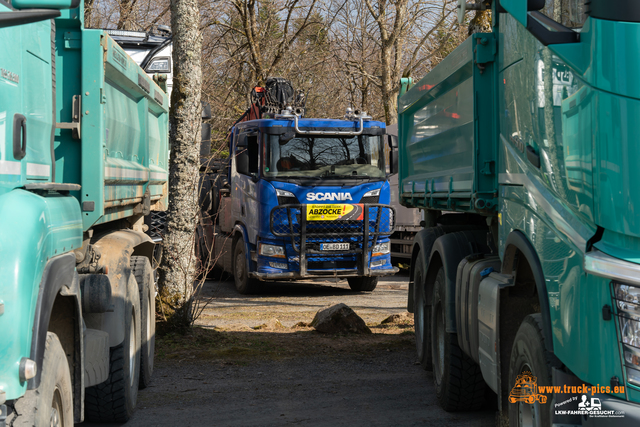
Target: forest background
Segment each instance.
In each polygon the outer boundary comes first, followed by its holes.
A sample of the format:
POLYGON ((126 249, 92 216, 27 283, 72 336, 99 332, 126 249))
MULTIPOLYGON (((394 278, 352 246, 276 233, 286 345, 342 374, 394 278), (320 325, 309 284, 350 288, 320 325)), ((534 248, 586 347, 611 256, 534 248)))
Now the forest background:
MULTIPOLYGON (((305 91, 307 97, 306 117, 342 118, 347 107, 360 108, 379 120, 391 124, 396 122, 398 95, 401 77, 421 78, 464 40, 480 16, 466 16, 471 22, 457 23, 457 2, 453 0, 207 0, 199 2, 202 39, 202 101, 210 103, 212 110, 212 152, 224 149, 226 136, 230 127, 248 107, 250 90, 255 86, 263 85, 268 77, 277 76, 289 79, 296 89, 305 91)), ((85 26, 89 28, 105 28, 157 32, 157 25, 171 25, 170 0, 85 0, 85 26)))

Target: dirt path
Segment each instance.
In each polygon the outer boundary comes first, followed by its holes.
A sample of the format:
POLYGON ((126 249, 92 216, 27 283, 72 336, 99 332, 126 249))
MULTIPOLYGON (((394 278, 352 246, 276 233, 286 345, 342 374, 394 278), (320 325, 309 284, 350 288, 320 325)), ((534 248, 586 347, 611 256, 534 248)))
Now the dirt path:
POLYGON ((207 283, 202 296, 211 300, 193 333, 186 336, 165 336, 157 342, 157 364, 152 385, 139 393, 138 411, 127 426, 274 426, 299 425, 326 426, 494 426, 494 413, 490 409, 482 412, 449 414, 439 408, 436 401, 432 375, 416 364, 412 321, 405 319, 385 324, 379 323, 390 315, 405 312, 407 277, 386 279, 370 294, 353 294, 345 283, 270 284, 260 296, 242 296, 236 292, 231 281, 207 283), (328 336, 296 324, 310 322, 318 309, 339 302, 349 305, 367 322, 374 334, 328 336))

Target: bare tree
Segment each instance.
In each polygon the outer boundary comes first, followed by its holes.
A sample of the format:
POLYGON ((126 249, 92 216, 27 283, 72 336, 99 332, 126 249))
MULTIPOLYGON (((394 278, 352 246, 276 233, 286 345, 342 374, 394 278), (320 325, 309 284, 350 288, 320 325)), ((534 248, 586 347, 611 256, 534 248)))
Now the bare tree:
POLYGON ((165 256, 161 265, 160 286, 163 297, 182 307, 182 311, 175 314, 176 320, 184 319, 187 324, 190 317, 194 281, 196 273, 196 264, 194 255, 194 240, 198 208, 199 151, 201 122, 201 87, 202 83, 201 60, 202 36, 200 30, 200 12, 197 0, 171 0, 171 21, 173 33, 173 41, 174 83, 171 100, 170 129, 171 149, 169 179, 169 202, 164 246, 165 256))
POLYGON ((376 40, 380 59, 380 76, 375 76, 372 80, 380 89, 385 120, 389 124, 396 122, 397 96, 400 86, 400 78, 409 75, 429 60, 435 50, 429 48, 435 34, 447 21, 454 9, 454 3, 449 0, 438 1, 404 0, 379 0, 375 3, 371 0, 363 0, 364 4, 374 20, 377 26, 376 40))

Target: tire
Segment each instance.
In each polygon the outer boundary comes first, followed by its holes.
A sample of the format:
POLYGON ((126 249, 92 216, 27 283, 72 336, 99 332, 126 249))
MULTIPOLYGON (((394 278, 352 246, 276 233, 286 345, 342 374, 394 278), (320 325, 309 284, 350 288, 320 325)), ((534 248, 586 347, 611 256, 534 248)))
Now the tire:
POLYGON ((140 306, 137 285, 132 274, 127 286, 127 299, 125 303, 125 336, 122 343, 110 349, 110 362, 108 379, 103 383, 85 389, 85 417, 88 421, 101 422, 110 422, 123 423, 128 421, 132 416, 136 406, 139 383, 140 363, 140 306))
POLYGON ((69 365, 64 351, 56 334, 49 332, 47 333, 40 385, 36 390, 28 390, 25 396, 15 402, 15 410, 6 421, 8 426, 19 427, 47 427, 51 426, 60 427, 74 427, 73 407, 72 386, 69 365))
POLYGON ((351 290, 360 292, 364 291, 369 292, 373 291, 377 287, 378 281, 378 277, 348 277, 348 283, 351 290))
POLYGON ((431 371, 433 367, 431 343, 431 306, 427 305, 426 290, 426 269, 424 260, 419 252, 414 272, 413 283, 415 295, 414 300, 414 319, 416 348, 419 361, 424 370, 431 371))
MULTIPOLYGON (((526 317, 521 324, 514 341, 511 353, 509 371, 509 383, 512 387, 516 382, 516 377, 525 371, 530 371, 537 379, 538 386, 552 386, 552 367, 561 365, 554 355, 546 351, 542 330, 542 319, 541 314, 534 314, 526 317)), ((509 404, 509 420, 511 426, 544 426, 551 425, 553 405, 540 402, 532 396, 534 403, 517 402, 509 404)), ((546 395, 544 400, 546 403, 546 395)))
POLYGON ((249 277, 246 262, 245 247, 244 242, 241 237, 236 243, 234 247, 233 266, 235 286, 238 292, 243 295, 256 293, 257 289, 257 284, 256 280, 249 277))
POLYGON ((435 279, 432 302, 431 319, 432 356, 433 370, 437 398, 440 405, 444 410, 449 411, 477 410, 483 405, 486 386, 479 366, 459 348, 456 334, 446 332, 445 326, 446 322, 446 278, 444 269, 440 268, 435 279))
POLYGON ((140 300, 141 337, 140 366, 140 374, 139 389, 145 389, 150 383, 154 366, 155 336, 155 298, 151 296, 155 294, 154 273, 148 258, 143 256, 131 256, 131 263, 132 272, 138 285, 140 300))

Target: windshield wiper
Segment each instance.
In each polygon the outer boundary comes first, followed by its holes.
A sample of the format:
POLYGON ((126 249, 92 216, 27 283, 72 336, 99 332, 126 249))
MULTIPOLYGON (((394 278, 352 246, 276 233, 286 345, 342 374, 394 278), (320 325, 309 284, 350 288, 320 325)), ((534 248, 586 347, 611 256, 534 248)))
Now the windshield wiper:
POLYGON ((276 176, 275 178, 282 179, 309 179, 318 180, 322 177, 313 175, 314 176, 307 176, 299 175, 301 176, 292 175, 294 176, 288 175, 284 175, 280 176, 276 176))
POLYGON ((367 175, 363 175, 343 174, 325 174, 321 177, 326 178, 330 178, 347 179, 351 178, 358 179, 368 179, 375 178, 375 177, 367 175))

